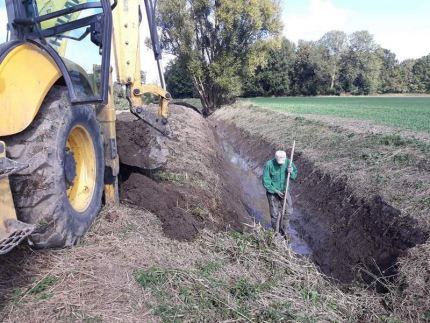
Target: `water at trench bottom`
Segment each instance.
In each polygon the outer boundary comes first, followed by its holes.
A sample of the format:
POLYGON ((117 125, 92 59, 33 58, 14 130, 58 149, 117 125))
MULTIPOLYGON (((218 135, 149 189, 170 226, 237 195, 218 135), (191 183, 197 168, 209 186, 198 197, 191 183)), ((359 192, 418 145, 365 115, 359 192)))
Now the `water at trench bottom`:
MULTIPOLYGON (((234 172, 232 175, 238 180, 243 193, 243 203, 249 214, 255 221, 256 223, 260 223, 265 229, 271 229, 271 224, 269 207, 265 189, 263 185, 260 177, 255 174, 249 165, 246 159, 236 152, 233 146, 222 137, 219 138, 226 159, 231 165, 234 172)), ((300 255, 306 256, 310 256, 312 252, 307 243, 300 237, 295 224, 296 220, 302 217, 301 211, 294 207, 294 211, 290 221, 288 231, 291 241, 291 247, 294 252, 300 255)))

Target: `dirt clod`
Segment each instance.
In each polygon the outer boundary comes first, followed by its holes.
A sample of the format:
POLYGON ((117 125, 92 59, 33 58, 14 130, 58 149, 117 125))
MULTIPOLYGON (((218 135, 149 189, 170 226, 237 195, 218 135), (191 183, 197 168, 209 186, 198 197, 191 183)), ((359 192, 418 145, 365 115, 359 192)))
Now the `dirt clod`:
POLYGON ((173 140, 165 137, 128 113, 121 114, 118 118, 118 141, 121 165, 121 180, 120 191, 122 201, 139 206, 157 215, 161 220, 164 232, 168 237, 179 240, 192 240, 204 226, 218 231, 227 228, 241 231, 243 223, 249 222, 248 214, 238 195, 238 190, 229 175, 229 171, 211 126, 207 120, 193 110, 172 104, 171 109, 170 123, 174 136, 173 140))
POLYGON ((118 135, 117 140, 118 150, 121 161, 121 163, 128 166, 151 170, 159 168, 163 166, 167 163, 167 159, 168 151, 165 142, 166 139, 161 136, 155 136, 155 130, 147 126, 142 126, 143 122, 137 120, 137 118, 130 113, 122 113, 117 116, 117 131, 118 135))
POLYGON ((123 201, 144 207, 148 211, 157 215, 161 221, 164 232, 168 237, 180 240, 188 240, 194 238, 198 232, 203 226, 203 219, 199 219, 193 216, 187 209, 187 204, 191 205, 197 202, 187 199, 194 196, 192 189, 181 188, 179 189, 173 185, 162 183, 158 183, 152 179, 144 175, 136 173, 132 173, 127 180, 126 179, 121 187, 121 197, 123 201))

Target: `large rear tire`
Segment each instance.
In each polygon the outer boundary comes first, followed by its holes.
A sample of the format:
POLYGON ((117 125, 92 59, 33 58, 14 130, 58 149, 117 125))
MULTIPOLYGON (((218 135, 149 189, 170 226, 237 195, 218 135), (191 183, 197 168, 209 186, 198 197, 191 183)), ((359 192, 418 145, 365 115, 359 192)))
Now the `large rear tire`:
POLYGON ((5 138, 8 148, 9 157, 20 162, 29 164, 29 168, 11 177, 11 186, 18 217, 23 222, 37 224, 40 229, 31 236, 31 240, 37 248, 60 248, 74 245, 78 240, 89 228, 100 210, 104 184, 104 162, 103 141, 99 124, 96 117, 94 108, 86 105, 72 106, 68 97, 66 88, 59 86, 54 86, 47 96, 36 118, 30 127, 20 134, 5 138))

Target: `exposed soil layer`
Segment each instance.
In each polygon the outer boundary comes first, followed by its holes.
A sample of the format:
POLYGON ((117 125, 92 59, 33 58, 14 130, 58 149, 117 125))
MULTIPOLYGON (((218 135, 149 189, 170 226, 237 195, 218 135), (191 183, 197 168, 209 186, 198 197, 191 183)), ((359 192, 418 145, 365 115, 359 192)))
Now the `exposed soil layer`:
MULTIPOLYGON (((295 156, 296 164, 299 169, 299 178, 292 188, 294 205, 302 210, 303 217, 297 225, 302 236, 312 249, 312 257, 324 273, 343 282, 351 282, 355 277, 358 267, 364 266, 379 276, 393 274, 396 269, 397 258, 402 255, 410 248, 423 243, 428 239, 428 233, 419 228, 415 219, 407 216, 402 216, 398 210, 389 205, 379 196, 371 196, 367 199, 359 199, 355 198, 352 190, 346 184, 346 178, 339 180, 321 172, 298 151, 295 156)), ((218 132, 230 140, 241 156, 246 156, 257 174, 261 174, 261 165, 273 156, 277 148, 260 138, 256 138, 230 124, 218 122, 218 132)), ((365 274, 361 276, 370 281, 371 277, 365 274)))
POLYGON ((179 240, 192 240, 204 226, 216 230, 231 229, 242 231, 244 223, 250 222, 245 208, 240 199, 235 183, 230 179, 225 162, 212 130, 207 120, 193 110, 184 107, 173 105, 171 109, 170 123, 175 139, 168 139, 128 113, 119 114, 117 123, 118 143, 121 165, 121 173, 120 194, 122 201, 139 206, 155 214, 160 218, 164 232, 168 237, 179 240))
POLYGON ((165 144, 165 140, 163 137, 155 135, 155 131, 141 121, 139 123, 134 116, 127 112, 118 115, 117 130, 118 135, 117 140, 118 151, 121 158, 121 163, 128 166, 142 169, 151 170, 159 168, 166 165, 167 161, 167 157, 169 152, 165 144))
POLYGON ((124 182, 121 188, 121 196, 124 202, 129 202, 143 207, 147 210, 157 215, 162 222, 163 228, 166 236, 174 238, 178 240, 185 240, 193 238, 204 225, 202 218, 196 217, 185 209, 189 205, 200 203, 195 199, 196 194, 186 187, 179 190, 173 185, 158 183, 154 180, 142 174, 136 173, 130 173, 128 177, 123 177, 124 182))
MULTIPOLYGON (((272 157, 277 147, 231 125, 212 119, 208 122, 193 110, 173 105, 170 121, 175 136, 173 140, 161 137, 157 132, 127 113, 118 115, 118 134, 122 172, 120 192, 123 201, 139 206, 156 214, 161 220, 164 232, 169 237, 180 240, 189 240, 194 238, 202 228, 243 230, 243 223, 250 221, 250 209, 244 197, 244 188, 238 180, 232 165, 228 163, 221 144, 223 140, 228 141, 237 151, 257 176, 261 176, 262 164, 272 157)), ((292 190, 295 207, 300 210, 300 217, 294 220, 294 226, 312 251, 312 257, 324 273, 344 283, 353 281, 359 268, 366 267, 361 276, 371 281, 372 274, 389 276, 395 273, 397 258, 410 248, 423 243, 428 239, 428 234, 419 228, 415 219, 401 215, 400 211, 392 207, 377 195, 357 199, 352 188, 347 185, 347 178, 336 178, 321 172, 298 150, 295 157, 300 174, 297 182, 293 184, 292 190)))

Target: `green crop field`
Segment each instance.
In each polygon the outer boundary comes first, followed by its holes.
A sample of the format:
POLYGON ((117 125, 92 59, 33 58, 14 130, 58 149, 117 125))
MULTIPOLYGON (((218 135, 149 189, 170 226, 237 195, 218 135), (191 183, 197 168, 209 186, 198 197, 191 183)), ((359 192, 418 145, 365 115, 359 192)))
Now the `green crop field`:
POLYGON ((255 105, 296 114, 308 114, 340 117, 373 121, 380 124, 405 129, 430 133, 430 97, 310 97, 281 97, 279 98, 260 98, 246 99, 255 105))

